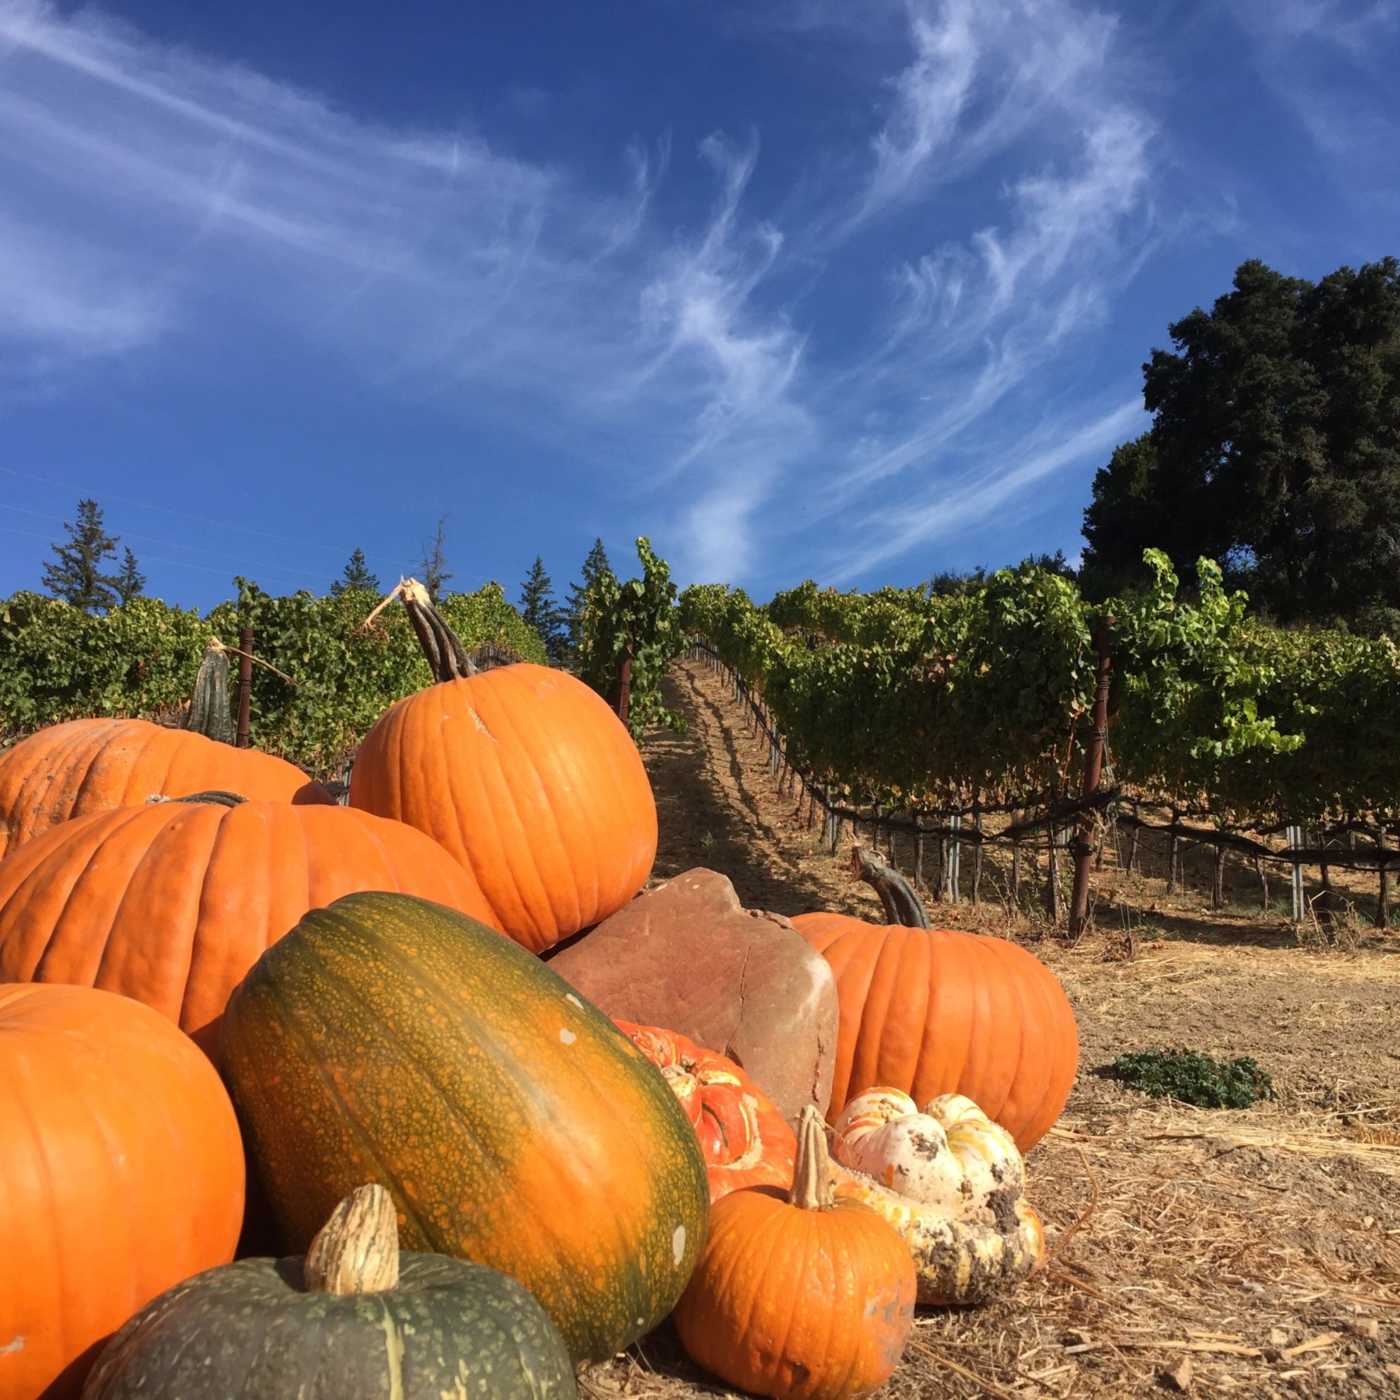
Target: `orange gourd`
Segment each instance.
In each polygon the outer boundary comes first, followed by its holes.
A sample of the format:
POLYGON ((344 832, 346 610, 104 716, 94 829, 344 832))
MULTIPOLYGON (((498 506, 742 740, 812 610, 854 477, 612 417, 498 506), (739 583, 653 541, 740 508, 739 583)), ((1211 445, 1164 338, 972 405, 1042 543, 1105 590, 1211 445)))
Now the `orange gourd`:
POLYGON ((1073 1011, 1055 974, 1026 949, 1004 939, 955 931, 872 924, 836 913, 814 913, 794 917, 794 927, 830 964, 837 980, 840 1019, 830 1112, 833 1118, 855 1094, 874 1085, 898 1088, 922 1103, 949 1092, 967 1096, 1011 1133, 1022 1153, 1035 1144, 1058 1118, 1074 1081, 1078 1062, 1077 1030, 1073 1011))
POLYGON ((0 857, 4 857, 57 824, 73 818, 146 802, 153 795, 171 796, 213 789, 233 790, 251 799, 323 804, 331 802, 326 792, 292 764, 271 755, 218 742, 193 731, 168 728, 139 719, 79 719, 46 727, 0 754, 0 857))
POLYGON ((31 985, 0 985, 0 1325, 0 1395, 7 1400, 76 1396, 101 1344, 137 1310, 180 1279, 230 1261, 239 1234, 244 1198, 244 1157, 234 1110, 216 1071, 190 1040, 153 1011, 135 1001, 90 988, 31 985))
POLYGON ((412 828, 348 808, 239 801, 208 801, 177 801, 116 810, 76 819, 46 832, 0 863, 0 980, 90 984, 144 1001, 190 1034, 212 1055, 220 1019, 232 990, 265 949, 294 926, 307 911, 353 892, 372 889, 417 894, 488 922, 492 915, 470 875, 429 839, 412 828))
POLYGON ((491 922, 537 953, 616 911, 639 891, 651 870, 658 840, 654 796, 637 748, 625 727, 601 697, 568 672, 523 662, 478 673, 419 583, 408 579, 395 591, 403 600, 439 683, 399 701, 381 717, 360 746, 351 777, 351 806, 406 822, 434 838, 474 875, 494 912, 491 922))
POLYGON ((786 1190, 793 1181, 797 1137, 778 1109, 739 1065, 671 1030, 641 1026, 615 1019, 615 1023, 660 1070, 696 1129, 706 1164, 711 1203, 743 1187, 770 1185, 786 1190))
POLYGON ((732 1385, 778 1400, 836 1400, 868 1394, 886 1381, 898 1363, 912 1327, 916 1282, 912 1256, 898 1233, 875 1212, 857 1202, 833 1197, 823 1124, 816 1109, 807 1106, 799 1121, 796 1175, 788 1197, 768 1187, 733 1192, 711 1207, 709 1243, 672 1317, 685 1350, 694 1360, 732 1385))

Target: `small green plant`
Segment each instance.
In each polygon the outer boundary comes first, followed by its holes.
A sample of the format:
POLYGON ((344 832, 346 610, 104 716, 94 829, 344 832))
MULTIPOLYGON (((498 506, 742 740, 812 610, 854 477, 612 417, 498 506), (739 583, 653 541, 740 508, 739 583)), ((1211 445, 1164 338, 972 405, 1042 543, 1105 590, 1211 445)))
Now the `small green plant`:
POLYGON ((1156 1098, 1168 1097, 1202 1108, 1247 1108, 1258 1100, 1274 1097, 1270 1076, 1250 1057, 1221 1061, 1193 1050, 1151 1050, 1120 1055, 1100 1072, 1103 1077, 1115 1079, 1132 1088, 1156 1098))

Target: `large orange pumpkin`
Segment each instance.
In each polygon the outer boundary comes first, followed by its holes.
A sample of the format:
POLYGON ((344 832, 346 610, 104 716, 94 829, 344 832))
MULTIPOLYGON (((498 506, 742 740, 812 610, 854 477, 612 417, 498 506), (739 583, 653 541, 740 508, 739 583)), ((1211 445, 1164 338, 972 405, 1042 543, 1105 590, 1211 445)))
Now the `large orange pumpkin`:
POLYGON ((0 864, 0 980, 92 984, 145 1001, 213 1051, 220 1017, 234 987, 266 948, 293 927, 308 910, 362 889, 412 893, 490 922, 492 915, 470 875, 427 837, 403 824, 337 806, 299 806, 270 802, 222 803, 177 801, 79 817, 26 844, 0 864))
POLYGON ((239 749, 188 730, 174 729, 135 719, 81 719, 44 728, 0 754, 0 858, 67 819, 141 803, 155 795, 171 796, 213 789, 232 790, 252 799, 329 803, 328 794, 301 771, 285 760, 250 749, 239 749))
POLYGON ((493 923, 537 953, 616 911, 641 888, 652 868, 658 837, 654 798, 640 755, 626 728, 598 694, 564 671, 523 662, 478 673, 419 583, 407 579, 398 589, 439 683, 397 702, 376 723, 359 748, 351 776, 350 805, 406 822, 431 836, 473 873, 494 912, 493 923))
POLYGON ((840 1020, 830 1113, 834 1117, 855 1094, 874 1085, 898 1088, 921 1103, 946 1093, 964 1094, 1010 1132, 1023 1153, 1059 1118, 1074 1080, 1078 1062, 1077 1030, 1073 1011, 1055 974, 1025 948, 1000 938, 959 932, 874 924, 836 913, 811 913, 791 920, 808 943, 827 958, 837 980, 840 1020))
POLYGON ((152 1010, 124 997, 79 986, 0 985, 0 1233, 5 1267, 0 1268, 0 1395, 10 1400, 76 1395, 101 1343, 153 1297, 193 1274, 231 1260, 242 1217, 245 1161, 234 1111, 216 1071, 191 1042, 152 1010))

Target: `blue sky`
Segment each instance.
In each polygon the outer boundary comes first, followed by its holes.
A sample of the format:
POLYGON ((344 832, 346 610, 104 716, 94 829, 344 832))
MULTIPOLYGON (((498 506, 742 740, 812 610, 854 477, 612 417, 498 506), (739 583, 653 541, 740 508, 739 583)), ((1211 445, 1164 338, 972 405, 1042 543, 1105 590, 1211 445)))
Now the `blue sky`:
POLYGON ((162 597, 203 608, 228 595, 238 571, 276 592, 326 587, 357 544, 386 583, 414 567, 441 514, 456 588, 497 577, 512 597, 537 552, 562 593, 597 535, 625 568, 634 535, 648 533, 679 579, 740 582, 758 597, 803 579, 870 587, 1061 547, 1073 557, 1092 476, 1117 443, 1143 430, 1140 365, 1174 319, 1220 295, 1247 256, 1308 278, 1400 251, 1400 0, 1180 0, 1096 8, 1067 0, 659 0, 311 6, 135 0, 96 7, 0 0, 0 595, 29 586, 80 495, 95 495, 162 597))

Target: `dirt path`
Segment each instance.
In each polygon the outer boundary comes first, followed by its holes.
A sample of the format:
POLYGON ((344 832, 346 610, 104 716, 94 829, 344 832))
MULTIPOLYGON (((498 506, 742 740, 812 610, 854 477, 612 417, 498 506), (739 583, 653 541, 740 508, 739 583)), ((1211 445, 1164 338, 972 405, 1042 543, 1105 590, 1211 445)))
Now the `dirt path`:
MULTIPOLYGON (((1051 1230, 1052 1265, 1041 1277, 987 1308, 922 1314, 907 1356, 884 1394, 901 1397, 1150 1395, 1160 1393, 1166 1371, 1187 1360, 1193 1395, 1400 1396, 1400 939, 1352 931, 1345 949, 1304 949, 1290 926, 1242 907, 1213 913, 1199 894, 1168 897, 1164 880, 1107 870, 1097 893, 1101 931, 1071 949, 1043 937, 1031 945, 1059 974, 1080 1018, 1082 1068, 1065 1116, 1029 1157, 1030 1193, 1051 1230), (1123 1051, 1171 1046, 1254 1058, 1273 1077, 1277 1099, 1242 1112, 1160 1105, 1094 1073, 1123 1051)), ((818 842, 768 772, 766 743, 751 734, 718 675, 687 661, 668 680, 668 701, 688 720, 686 735, 655 735, 643 746, 662 820, 658 880, 700 864, 728 874, 745 904, 789 914, 829 907, 879 920, 879 903, 818 842)), ((687 1397, 730 1393, 702 1383, 663 1330, 632 1355, 587 1377, 592 1393, 687 1397)), ((1025 938, 1038 930, 1003 903, 938 905, 935 922, 1025 938)), ((989 869, 985 888, 999 888, 1005 872, 989 869)))
POLYGON ((720 680, 698 663, 676 666, 664 685, 667 704, 687 721, 683 736, 659 731, 645 743, 645 759, 656 796, 662 837, 654 874, 658 882, 695 866, 706 866, 728 875, 744 905, 791 915, 816 909, 842 907, 879 917, 880 903, 868 889, 855 883, 823 852, 799 815, 797 797, 779 794, 767 767, 767 747, 747 728, 741 708, 730 701, 720 680))

